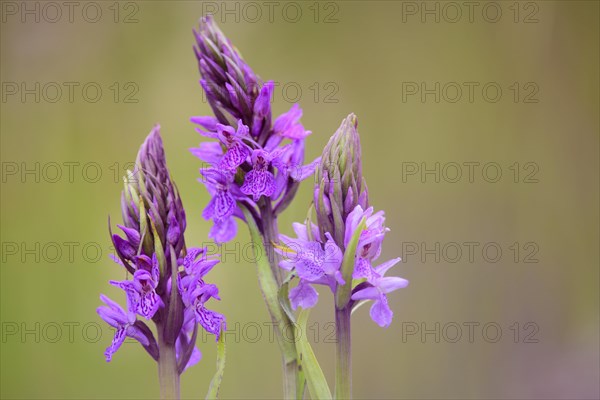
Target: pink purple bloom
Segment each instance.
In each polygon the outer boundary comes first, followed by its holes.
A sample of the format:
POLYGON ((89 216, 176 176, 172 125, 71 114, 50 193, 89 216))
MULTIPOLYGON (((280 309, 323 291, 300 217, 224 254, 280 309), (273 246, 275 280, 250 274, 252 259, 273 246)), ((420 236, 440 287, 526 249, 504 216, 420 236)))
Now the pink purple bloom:
POLYGON ((253 150, 252 157, 252 167, 254 168, 245 175, 244 183, 241 188, 241 192, 247 195, 252 195, 255 202, 259 200, 261 196, 271 197, 275 190, 275 178, 273 173, 269 169, 271 158, 271 154, 261 149, 253 150))
MULTIPOLYGON (((368 194, 362 172, 360 156, 360 140, 358 134, 356 116, 350 115, 342 123, 325 148, 318 169, 318 180, 314 192, 314 201, 317 211, 317 225, 312 224, 309 231, 305 225, 293 224, 298 239, 292 239, 284 235, 279 235, 285 250, 278 250, 284 257, 280 264, 281 268, 291 271, 299 280, 298 285, 288 292, 292 307, 310 308, 316 304, 318 296, 312 284, 326 284, 336 296, 344 285, 350 291, 348 280, 354 280, 357 284, 342 305, 336 303, 337 309, 351 308, 358 300, 373 300, 370 316, 382 328, 390 325, 393 313, 388 304, 387 293, 408 286, 408 281, 398 277, 384 277, 385 272, 400 260, 395 258, 374 268, 373 263, 380 255, 386 232, 384 211, 374 212, 373 207, 368 207, 368 194), (341 270, 342 262, 349 257, 351 270, 341 270), (355 237, 355 247, 351 243, 355 237)), ((295 121, 297 112, 293 112, 280 125, 282 130, 286 128, 284 122, 295 121)))
POLYGON ((100 298, 105 305, 98 308, 97 312, 101 318, 115 329, 115 334, 111 344, 105 351, 106 362, 111 361, 113 355, 120 347, 127 336, 133 338, 142 344, 155 359, 157 357, 156 350, 156 342, 150 331, 142 329, 138 322, 134 313, 124 311, 119 304, 111 300, 102 294, 100 298), (153 346, 151 351, 151 341, 153 346))
POLYGON ((367 281, 369 286, 355 291, 352 295, 352 300, 373 300, 374 302, 371 307, 370 312, 371 317, 380 327, 387 327, 391 324, 393 313, 388 304, 387 298, 387 294, 395 290, 408 286, 408 281, 399 277, 385 277, 384 274, 393 266, 400 261, 400 258, 396 258, 383 263, 373 269, 370 273, 367 281))
POLYGON ((250 147, 242 141, 249 138, 248 127, 243 124, 239 119, 237 131, 228 125, 217 124, 218 137, 222 144, 226 147, 226 151, 220 161, 220 168, 231 170, 236 170, 239 165, 243 164, 250 155, 252 151, 250 147))
POLYGON ((206 331, 213 334, 218 338, 226 320, 222 314, 212 311, 206 308, 205 304, 212 298, 220 301, 219 291, 216 285, 204 283, 203 277, 219 262, 216 260, 207 258, 205 249, 190 249, 190 253, 183 259, 183 264, 185 272, 185 276, 179 275, 178 287, 182 295, 183 302, 186 306, 186 310, 190 311, 197 323, 201 325, 206 331))
POLYGON ((208 189, 209 193, 212 197, 202 214, 203 218, 208 220, 212 219, 214 224, 209 234, 210 237, 217 242, 226 242, 234 238, 238 230, 234 217, 237 211, 237 200, 243 196, 240 190, 234 182, 234 173, 227 169, 209 168, 201 171, 204 178, 202 181, 208 189))
POLYGON ((298 306, 309 308, 315 305, 317 301, 317 292, 311 285, 316 284, 326 285, 335 291, 337 284, 345 284, 340 271, 343 254, 340 249, 327 232, 326 242, 321 242, 318 235, 318 227, 312 223, 310 227, 310 234, 306 225, 294 223, 293 228, 298 238, 291 238, 285 235, 280 235, 280 239, 284 247, 276 250, 282 257, 279 266, 294 273, 301 280, 296 287, 290 290, 289 296, 291 304, 295 310, 298 306))
POLYGON ((369 207, 367 210, 363 210, 361 206, 357 205, 353 211, 348 216, 346 220, 346 228, 345 232, 344 245, 347 246, 353 234, 356 230, 361 220, 365 218, 365 227, 360 236, 356 253, 356 263, 353 275, 353 279, 370 278, 373 270, 371 262, 380 256, 385 233, 390 230, 384 226, 385 219, 383 210, 373 214, 373 207, 369 207))
POLYGON ((219 141, 203 144, 191 150, 194 155, 210 165, 210 177, 203 171, 205 185, 211 198, 202 216, 214 222, 209 236, 218 242, 227 242, 235 237, 237 231, 234 217, 241 217, 236 204, 241 203, 257 215, 270 210, 274 217, 285 209, 294 197, 300 182, 314 173, 318 160, 304 166, 304 140, 311 133, 299 122, 303 112, 296 103, 290 110, 273 120, 271 105, 274 83, 270 81, 264 83, 251 69, 216 25, 210 15, 200 20, 200 28, 195 34, 196 41, 195 52, 199 65, 202 86, 215 116, 192 117, 191 121, 199 126, 197 130, 202 135, 219 141), (215 177, 215 171, 224 176, 215 177))
POLYGON ((133 275, 132 280, 118 281, 110 281, 111 284, 124 290, 127 296, 128 312, 136 313, 147 319, 151 319, 162 305, 164 305, 160 297, 155 290, 158 284, 159 278, 159 270, 158 261, 155 254, 151 260, 145 255, 138 256, 137 269, 133 275))
MULTIPOLYGON (((153 358, 160 361, 159 354, 170 346, 176 354, 179 373, 198 361, 201 355, 194 345, 198 324, 211 333, 218 335, 225 320, 223 316, 206 308, 208 301, 212 298, 219 299, 217 286, 204 282, 205 275, 219 262, 215 259, 209 259, 203 249, 186 249, 184 235, 186 224, 185 213, 181 200, 167 168, 159 127, 155 127, 140 148, 134 170, 129 172, 122 197, 123 225, 118 225, 124 236, 112 234, 117 256, 113 259, 132 275, 129 279, 109 283, 123 290, 126 296, 127 310, 123 310, 118 304, 102 295, 101 299, 107 305, 97 309, 100 317, 116 329, 115 337, 106 352, 106 358, 109 362, 127 335, 139 341, 153 358), (158 345, 147 325, 136 317, 154 321, 159 338, 158 345)), ((235 206, 235 200, 231 201, 225 193, 216 196, 210 212, 216 216, 223 218, 231 213, 227 206, 235 206)))

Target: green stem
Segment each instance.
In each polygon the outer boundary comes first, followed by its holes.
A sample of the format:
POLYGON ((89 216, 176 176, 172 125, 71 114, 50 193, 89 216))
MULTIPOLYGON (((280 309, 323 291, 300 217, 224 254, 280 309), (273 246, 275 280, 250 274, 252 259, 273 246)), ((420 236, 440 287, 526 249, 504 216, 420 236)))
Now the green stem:
POLYGON ((279 292, 281 285, 280 281, 276 255, 264 257, 268 250, 273 248, 272 244, 276 239, 277 232, 276 221, 273 217, 271 208, 261 208, 261 214, 264 232, 261 234, 251 213, 242 204, 241 208, 244 213, 253 243, 256 249, 259 285, 272 320, 276 328, 278 342, 282 355, 284 394, 285 399, 296 399, 296 384, 298 371, 297 354, 294 329, 293 325, 279 301, 279 292))
POLYGON ((351 307, 348 305, 342 309, 336 309, 335 315, 336 317, 336 376, 335 399, 351 399, 352 395, 352 385, 351 348, 351 307))
POLYGON ((298 368, 297 361, 295 358, 292 360, 287 360, 284 355, 282 360, 283 372, 284 396, 285 399, 297 399, 297 386, 296 388, 297 380, 297 374, 298 368))
MULTIPOLYGON (((273 244, 278 242, 278 229, 276 217, 274 217, 271 203, 266 201, 261 208, 261 214, 264 230, 263 234, 265 249, 267 252, 269 262, 278 286, 281 289, 282 281, 282 277, 281 270, 278 266, 279 260, 277 253, 275 253, 273 244)), ((282 353, 282 358, 284 393, 284 398, 288 399, 292 399, 296 398, 296 386, 298 379, 297 375, 298 371, 297 357, 291 358, 282 353)), ((289 341, 288 335, 294 335, 294 331, 293 326, 287 317, 285 320, 285 337, 280 336, 280 340, 285 341, 289 341)), ((291 339, 295 349, 295 337, 291 339)), ((287 298, 283 301, 289 301, 287 298)))
POLYGON ((275 253, 273 244, 279 242, 278 237, 279 239, 277 220, 273 213, 272 204, 268 201, 264 201, 260 208, 263 225, 263 233, 264 243, 271 269, 279 287, 281 287, 282 281, 282 277, 281 270, 278 265, 279 261, 277 253, 275 253))
POLYGON ((175 349, 175 345, 170 345, 164 342, 160 327, 158 327, 159 337, 159 352, 158 367, 159 373, 160 395, 161 399, 170 400, 180 398, 180 378, 177 369, 177 363, 175 349))

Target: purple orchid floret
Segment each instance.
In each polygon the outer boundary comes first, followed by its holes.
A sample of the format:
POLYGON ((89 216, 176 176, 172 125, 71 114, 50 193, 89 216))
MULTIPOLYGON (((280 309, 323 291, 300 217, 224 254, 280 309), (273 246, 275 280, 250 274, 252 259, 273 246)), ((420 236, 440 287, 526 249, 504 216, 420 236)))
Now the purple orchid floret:
POLYGON ((230 170, 214 168, 209 168, 200 171, 204 178, 200 181, 204 183, 212 197, 208 204, 203 211, 202 216, 207 220, 213 220, 214 225, 209 233, 209 237, 219 243, 227 242, 233 239, 237 232, 237 226, 234 216, 237 210, 237 205, 236 201, 243 196, 240 190, 234 183, 234 175, 230 170))
POLYGON ((289 297, 293 310, 299 306, 306 308, 312 307, 317 303, 318 295, 312 284, 326 285, 335 291, 337 284, 345 284, 340 271, 343 255, 340 249, 328 233, 326 243, 320 242, 317 225, 311 224, 310 234, 306 225, 294 223, 293 228, 298 238, 291 238, 285 235, 280 235, 280 239, 284 247, 275 249, 282 257, 279 266, 284 269, 292 272, 297 275, 300 281, 296 287, 290 290, 289 297))
POLYGON ((384 274, 393 266, 400 261, 400 258, 396 258, 383 263, 373 269, 367 281, 371 286, 358 290, 352 294, 352 300, 373 300, 374 302, 370 310, 370 316, 380 327, 389 327, 392 321, 393 313, 388 304, 387 298, 386 294, 398 289, 407 287, 409 282, 405 279, 398 277, 385 277, 384 274))
POLYGON ((370 313, 371 318, 381 327, 387 327, 391 324, 393 313, 388 304, 386 294, 398 289, 406 287, 409 282, 405 279, 398 277, 384 277, 385 273, 393 266, 399 262, 401 258, 396 258, 383 263, 377 267, 373 267, 372 262, 380 256, 385 233, 390 230, 384 226, 385 219, 383 210, 375 213, 372 206, 364 210, 358 204, 353 211, 349 214, 346 220, 345 245, 347 246, 360 223, 364 218, 365 226, 360 235, 356 249, 354 270, 352 275, 353 279, 366 279, 365 283, 361 288, 357 287, 351 296, 351 300, 374 300, 370 313))
MULTIPOLYGON (((127 311, 123 310, 118 304, 102 295, 101 299, 106 305, 97 309, 99 316, 116 329, 115 339, 105 353, 108 362, 127 336, 134 337, 159 364, 165 353, 175 354, 177 374, 181 374, 185 369, 199 361, 201 354, 195 346, 198 325, 218 337, 225 322, 224 316, 206 308, 205 304, 212 298, 219 299, 217 286, 204 282, 205 276, 220 260, 208 257, 206 249, 186 248, 184 236, 186 225, 185 211, 178 193, 169 173, 158 126, 148 136, 140 148, 134 170, 129 171, 122 197, 123 225, 118 225, 124 236, 110 233, 117 252, 113 259, 131 274, 130 279, 109 282, 126 293, 127 311), (151 330, 138 316, 154 322, 158 336, 156 341, 151 330)), ((214 183, 215 199, 207 213, 212 218, 223 220, 232 216, 233 212, 228 206, 235 207, 235 199, 230 200, 222 187, 227 182, 209 171, 206 178, 214 183)), ((204 121, 208 127, 218 129, 218 124, 204 121)), ((232 177, 230 171, 227 180, 232 177)))
POLYGON ((227 242, 234 238, 237 231, 234 216, 241 217, 237 204, 241 204, 257 215, 261 213, 261 209, 270 209, 276 216, 290 204, 296 193, 300 182, 314 173, 319 159, 304 166, 304 139, 311 134, 301 123, 302 109, 296 104, 274 120, 271 105, 275 85, 273 81, 263 82, 244 61, 231 43, 219 29, 210 15, 200 20, 200 29, 195 33, 196 43, 194 47, 201 77, 201 84, 215 116, 192 117, 191 121, 199 126, 197 130, 201 135, 218 140, 218 142, 204 143, 190 151, 197 157, 210 165, 212 169, 221 171, 225 177, 218 179, 203 179, 211 198, 203 214, 205 218, 213 220, 214 225, 208 236, 218 242, 227 242))
POLYGON ((289 111, 279 116, 275 121, 273 125, 273 129, 274 133, 283 137, 296 140, 300 140, 305 138, 311 134, 311 131, 307 131, 299 121, 303 113, 301 108, 296 104, 294 104, 289 111))
POLYGON ((263 85, 254 105, 252 129, 251 133, 253 137, 258 137, 263 130, 263 128, 268 128, 271 124, 271 100, 273 95, 274 85, 274 81, 268 81, 263 85))
POLYGON ((193 249, 190 254, 184 258, 183 264, 186 275, 184 276, 178 275, 179 280, 178 285, 187 312, 191 311, 196 321, 208 332, 214 334, 218 340, 222 328, 225 329, 225 319, 222 314, 209 310, 205 307, 205 303, 212 298, 220 301, 219 291, 216 285, 204 283, 203 277, 219 262, 205 257, 206 249, 193 249))
POLYGON ((217 124, 217 137, 226 148, 227 149, 220 161, 220 167, 229 170, 236 170, 238 166, 244 163, 250 155, 252 151, 250 147, 242 141, 245 139, 249 139, 249 128, 240 121, 239 119, 237 131, 228 125, 217 124))
POLYGON ((370 278, 372 271, 372 261, 378 258, 381 252, 382 244, 385 234, 389 229, 384 226, 385 219, 383 210, 373 214, 373 207, 369 207, 367 210, 363 210, 361 206, 357 205, 353 211, 348 216, 346 220, 346 228, 344 241, 344 245, 347 246, 353 234, 356 230, 361 220, 365 218, 366 227, 362 232, 357 246, 356 263, 353 275, 353 279, 370 278))
POLYGON ((245 177, 244 183, 241 188, 241 192, 247 195, 252 195, 255 202, 259 200, 261 196, 271 197, 275 190, 275 178, 273 173, 269 171, 269 167, 271 160, 271 154, 266 151, 261 149, 253 150, 252 157, 252 165, 253 169, 246 174, 245 177))
POLYGON ((131 313, 136 313, 147 319, 152 319, 160 307, 165 305, 156 291, 159 279, 159 267, 157 258, 154 254, 151 261, 146 255, 137 256, 138 261, 136 270, 131 281, 127 280, 123 281, 110 281, 109 283, 124 290, 127 296, 128 311, 131 313))
MULTIPOLYGON (((317 284, 327 285, 335 294, 340 285, 345 284, 340 268, 343 258, 343 253, 329 232, 325 232, 326 242, 321 242, 319 228, 312 223, 310 233, 306 225, 294 223, 293 228, 298 238, 291 238, 285 235, 279 235, 283 246, 275 249, 283 258, 279 265, 284 269, 290 271, 300 279, 298 285, 289 291, 289 297, 292 307, 311 308, 317 304, 318 294, 312 285, 317 284)), ((388 305, 386 294, 408 285, 408 281, 398 277, 385 277, 384 274, 394 265, 399 262, 400 258, 393 259, 373 268, 372 263, 380 254, 385 233, 390 230, 384 226, 383 211, 374 213, 372 207, 365 210, 358 204, 345 221, 346 231, 344 246, 348 244, 364 218, 365 227, 360 234, 354 260, 353 279, 365 279, 364 283, 357 287, 351 298, 353 300, 374 300, 370 313, 372 320, 382 327, 388 327, 391 323, 393 313, 388 305)))
POLYGON ((136 317, 134 313, 126 313, 119 304, 109 299, 109 298, 101 294, 100 298, 106 305, 97 308, 97 312, 101 318, 111 326, 116 329, 114 337, 110 346, 106 349, 105 353, 106 361, 110 362, 114 353, 120 348, 126 337, 134 338, 144 346, 150 346, 150 340, 139 327, 135 325, 136 321, 136 317))

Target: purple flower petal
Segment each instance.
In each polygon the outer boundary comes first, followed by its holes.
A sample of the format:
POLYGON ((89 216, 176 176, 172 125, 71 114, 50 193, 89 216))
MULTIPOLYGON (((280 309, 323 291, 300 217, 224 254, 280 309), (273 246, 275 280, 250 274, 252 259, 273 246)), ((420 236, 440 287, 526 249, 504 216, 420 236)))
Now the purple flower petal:
POLYGON ((405 279, 398 277, 386 277, 380 279, 378 283, 378 287, 381 291, 381 292, 386 294, 398 289, 408 287, 409 281, 405 279))
POLYGON ((374 302, 370 310, 370 315, 373 321, 377 323, 380 327, 388 327, 391 323, 393 317, 393 313, 388 304, 387 299, 383 294, 379 299, 374 302))
POLYGON ((355 265, 352 277, 355 279, 360 279, 365 278, 368 280, 372 280, 373 272, 371 264, 367 259, 360 257, 356 257, 355 261, 355 265))
MULTIPOLYGON (((298 239, 306 241, 310 241, 311 239, 309 239, 307 226, 305 224, 297 223, 292 223, 292 227, 298 238, 298 239)), ((313 223, 311 223, 312 240, 317 239, 320 235, 318 227, 313 223)))
POLYGON ((209 237, 214 240, 218 243, 223 243, 227 242, 231 240, 236 236, 237 230, 237 225, 234 218, 230 217, 215 222, 209 233, 209 237))
POLYGON ((125 226, 121 225, 117 225, 125 234, 127 238, 129 243, 133 248, 137 248, 139 246, 140 240, 140 236, 139 232, 135 229, 129 228, 125 226))
POLYGON ((116 329, 114 337, 110 346, 106 350, 104 354, 107 362, 109 362, 112 360, 112 356, 120 347, 124 341, 126 337, 126 330, 124 326, 120 328, 116 329))
POLYGON ((302 280, 297 286, 290 290, 289 295, 291 305, 294 310, 299 306, 305 309, 314 307, 318 300, 318 292, 310 284, 304 283, 302 280))
POLYGON ((250 148, 246 145, 240 142, 231 145, 223 157, 220 161, 220 167, 233 170, 246 161, 246 159, 250 156, 251 152, 250 148))
POLYGON ((375 287, 371 286, 360 290, 351 295, 352 300, 373 300, 378 299, 381 295, 381 293, 379 289, 375 287))
POLYGON ((294 104, 286 113, 280 115, 275 121, 273 127, 273 131, 284 136, 286 132, 296 124, 302 116, 302 110, 298 104, 294 104))
POLYGON ((218 121, 215 117, 209 116, 195 116, 197 117, 192 117, 190 120, 191 122, 201 126, 209 131, 216 131, 217 127, 218 121))
POLYGON ((218 341, 219 334, 220 336, 221 327, 225 319, 223 315, 219 313, 206 309, 203 305, 199 305, 196 310, 196 317, 197 321, 206 331, 215 335, 218 341))
POLYGON ((254 201, 258 201, 262 195, 269 197, 275 192, 275 179, 273 175, 270 171, 256 170, 252 170, 246 174, 244 183, 241 189, 242 193, 253 196, 254 201))
POLYGON ((203 142, 196 148, 191 148, 190 151, 194 156, 207 163, 214 164, 220 162, 223 155, 223 151, 219 142, 203 142))
POLYGON ((136 254, 136 249, 127 241, 122 238, 115 233, 112 237, 116 252, 121 255, 122 258, 127 259, 133 259, 136 254))
POLYGON ((324 251, 322 267, 325 273, 329 275, 335 275, 335 271, 339 271, 343 258, 343 255, 341 250, 337 245, 329 233, 328 232, 325 234, 327 241, 324 245, 324 251))

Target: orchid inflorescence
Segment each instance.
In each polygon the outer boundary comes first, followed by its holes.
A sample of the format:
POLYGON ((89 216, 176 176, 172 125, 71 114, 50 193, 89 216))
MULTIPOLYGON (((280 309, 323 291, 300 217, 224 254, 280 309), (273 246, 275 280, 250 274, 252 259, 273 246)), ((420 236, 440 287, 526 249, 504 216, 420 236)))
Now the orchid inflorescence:
POLYGON ((105 305, 98 308, 98 314, 115 329, 115 337, 105 353, 106 360, 110 361, 127 336, 136 339, 161 366, 169 362, 174 370, 170 377, 178 383, 179 375, 187 368, 200 360, 202 353, 195 347, 198 325, 218 338, 221 330, 225 328, 225 316, 205 308, 205 304, 212 298, 219 300, 218 287, 203 280, 205 276, 219 261, 208 256, 205 248, 186 248, 184 233, 186 226, 186 216, 181 200, 167 168, 163 145, 157 125, 148 136, 139 151, 134 170, 129 172, 124 181, 121 203, 123 225, 118 225, 124 235, 111 234, 116 253, 114 261, 131 274, 131 278, 123 281, 109 281, 112 285, 122 289, 126 296, 126 311, 117 303, 102 294, 101 298, 105 305), (157 339, 145 321, 153 320, 156 327, 157 339))
MULTIPOLYGON (((390 292, 407 286, 408 280, 384 274, 401 259, 395 258, 376 265, 386 233, 384 213, 370 206, 367 187, 362 172, 361 150, 357 119, 354 113, 345 118, 326 146, 320 158, 304 164, 305 139, 312 133, 301 124, 302 111, 297 103, 275 119, 271 109, 274 81, 261 81, 209 15, 201 18, 194 49, 201 77, 200 82, 214 115, 191 117, 199 134, 213 141, 204 141, 190 152, 208 165, 200 169, 200 179, 211 196, 201 215, 213 223, 208 236, 218 243, 232 241, 237 235, 237 219, 247 224, 256 251, 266 251, 269 257, 257 257, 257 276, 270 316, 275 324, 282 356, 285 398, 302 398, 307 386, 313 398, 332 397, 323 374, 308 343, 297 330, 307 323, 308 310, 319 302, 315 285, 327 286, 335 297, 337 350, 335 398, 351 397, 350 315, 361 304, 372 299, 370 317, 380 326, 389 327, 393 316, 387 297, 390 292), (315 175, 313 207, 316 218, 309 216, 305 222, 292 224, 296 238, 280 234, 277 218, 293 201, 301 181, 315 175), (282 339, 283 330, 297 334, 293 341, 282 339)), ((162 397, 179 397, 179 375, 201 358, 195 344, 199 327, 210 333, 224 346, 222 332, 226 329, 224 316, 205 307, 211 299, 220 300, 218 286, 205 282, 205 276, 220 261, 202 248, 185 248, 186 216, 178 191, 169 174, 159 130, 156 125, 140 148, 134 170, 128 171, 121 201, 123 224, 118 226, 123 234, 111 234, 117 256, 113 258, 131 275, 130 279, 109 282, 126 293, 126 310, 102 294, 103 307, 98 308, 99 315, 117 331, 105 354, 108 362, 127 336, 136 339, 158 363, 162 397), (154 321, 157 339, 146 322, 154 321)), ((218 372, 209 391, 209 397, 217 395, 224 362, 224 352, 219 351, 218 372)))

